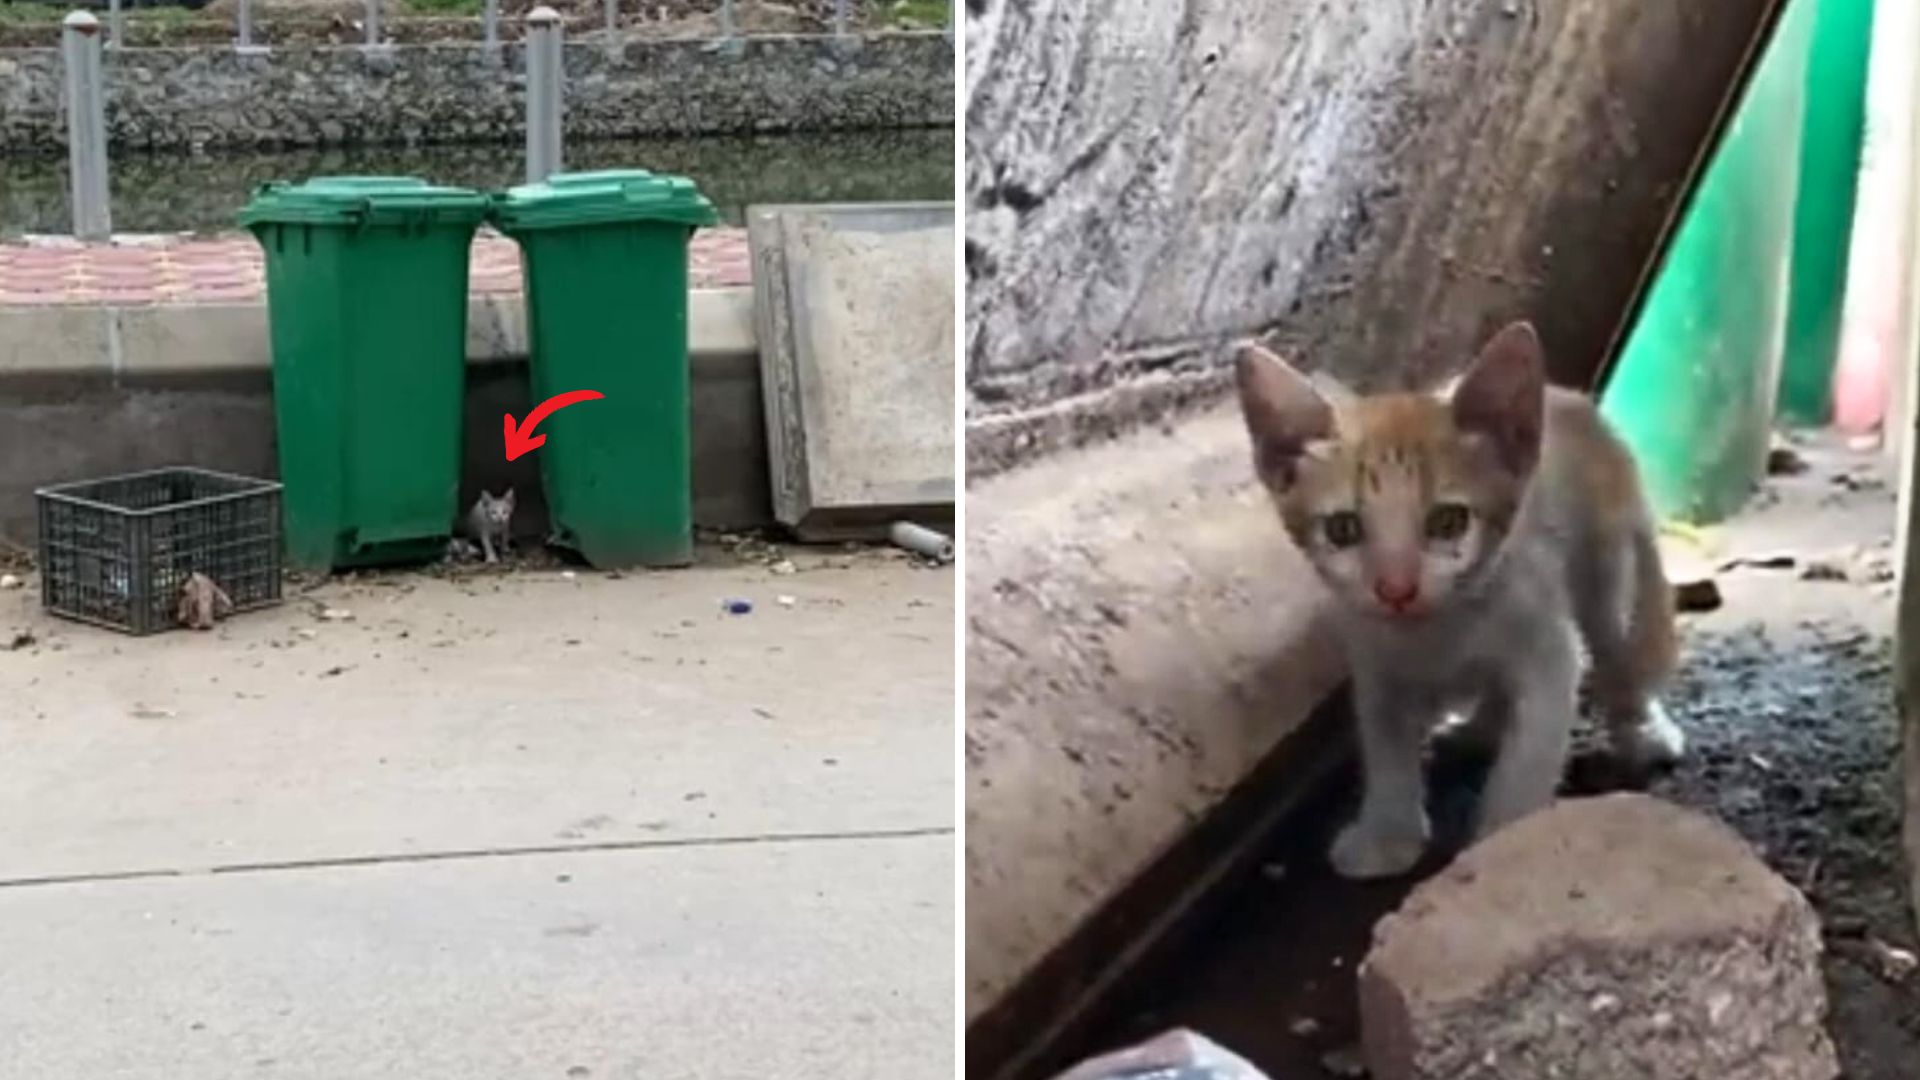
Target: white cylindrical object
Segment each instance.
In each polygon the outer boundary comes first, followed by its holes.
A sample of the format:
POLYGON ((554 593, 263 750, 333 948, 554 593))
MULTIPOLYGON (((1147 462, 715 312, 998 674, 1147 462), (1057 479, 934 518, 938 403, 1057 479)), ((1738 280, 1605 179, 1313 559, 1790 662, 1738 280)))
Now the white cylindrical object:
POLYGON ((364 24, 365 32, 365 44, 370 47, 379 45, 381 41, 380 14, 379 0, 365 0, 365 6, 366 12, 364 24))
POLYGON ((722 37, 729 39, 736 35, 737 29, 733 7, 733 0, 721 0, 720 16, 722 37))
POLYGON ((904 520, 892 524, 889 531, 889 539, 897 546, 943 563, 950 562, 954 559, 954 545, 952 539, 941 533, 904 520))
POLYGON ((498 20, 499 16, 499 0, 485 0, 483 8, 483 48, 488 61, 497 61, 499 54, 498 20))
POLYGON ((237 23, 237 43, 240 48, 249 48, 252 44, 252 32, 249 0, 238 0, 236 13, 237 23))
POLYGON ((109 35, 108 46, 116 49, 122 46, 124 31, 123 5, 122 0, 109 0, 109 35))
POLYGON ((100 28, 98 20, 87 11, 73 11, 63 21, 62 47, 67 93, 71 194, 74 235, 82 240, 103 241, 111 237, 100 28))
POLYGON ((836 36, 844 36, 847 31, 847 0, 834 0, 833 15, 833 31, 836 36))
POLYGON ((617 29, 618 11, 618 0, 605 0, 604 6, 605 16, 605 28, 607 35, 610 40, 614 37, 617 29))
POLYGON ((555 10, 544 5, 529 12, 526 51, 526 150, 528 183, 539 183, 562 168, 562 143, 561 130, 563 114, 562 19, 555 10))

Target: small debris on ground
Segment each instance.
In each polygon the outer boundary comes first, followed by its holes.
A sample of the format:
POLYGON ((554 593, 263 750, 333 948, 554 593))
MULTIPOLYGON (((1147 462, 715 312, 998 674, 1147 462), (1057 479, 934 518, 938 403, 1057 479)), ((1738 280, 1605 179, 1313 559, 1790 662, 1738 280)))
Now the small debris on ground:
POLYGON ((0 574, 0 589, 12 590, 23 587, 24 583, 23 579, 17 575, 12 573, 0 574))
POLYGON ((1799 452, 1791 446, 1778 443, 1769 450, 1766 462, 1766 471, 1768 475, 1775 476, 1798 475, 1807 471, 1808 465, 1799 452))
POLYGON ((1882 977, 1893 983, 1904 983, 1920 966, 1920 957, 1910 950, 1889 944, 1874 938, 1869 943, 1877 968, 1882 977))
POLYGON ((728 599, 722 602, 723 611, 731 615, 743 615, 752 613, 753 606, 750 601, 742 599, 728 599))
POLYGON ((1368 1074, 1368 1070, 1356 1045, 1329 1051, 1321 1055, 1320 1062, 1322 1069, 1329 1075, 1344 1078, 1365 1078, 1368 1074))
POLYGON ((1802 568, 1799 575, 1802 580, 1813 581, 1846 581, 1848 577, 1846 568, 1838 559, 1831 557, 1817 557, 1809 560, 1802 568))
POLYGON ((7 651, 15 651, 32 646, 38 641, 36 637, 31 631, 23 630, 15 632, 9 640, 7 647, 7 651))
POLYGON ((791 575, 797 573, 797 567, 791 559, 781 559, 769 565, 769 570, 776 575, 791 575))
POLYGON ((1722 605, 1723 599, 1716 581, 1710 576, 1675 583, 1673 587, 1675 607, 1680 612, 1699 613, 1716 610, 1722 605))
POLYGON ((1288 1031, 1297 1038, 1310 1039, 1320 1032, 1320 1023, 1312 1017, 1298 1017, 1289 1022, 1288 1031))
POLYGON ((784 594, 777 597, 777 601, 779 605, 785 608, 791 608, 797 605, 797 599, 793 596, 784 594))
POLYGON ((352 612, 346 609, 331 607, 323 607, 317 614, 318 618, 324 621, 351 621, 354 617, 352 612))
POLYGON ((1288 869, 1284 863, 1276 862, 1269 862, 1261 865, 1261 875, 1268 882, 1281 882, 1287 877, 1288 869))
POLYGON ((1751 569, 1792 569, 1798 564, 1797 558, 1793 553, 1776 552, 1767 554, 1736 556, 1721 563, 1720 570, 1727 571, 1744 568, 1751 569))
POLYGON ((137 705, 131 714, 137 719, 169 719, 174 718, 178 715, 175 710, 142 705, 137 705))

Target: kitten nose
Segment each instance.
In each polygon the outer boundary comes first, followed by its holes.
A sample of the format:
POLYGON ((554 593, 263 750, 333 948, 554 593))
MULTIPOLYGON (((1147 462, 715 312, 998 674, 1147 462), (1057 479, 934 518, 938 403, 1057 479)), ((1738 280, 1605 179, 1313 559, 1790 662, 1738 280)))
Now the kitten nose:
POLYGON ((1397 579, 1389 577, 1376 578, 1374 589, 1376 595, 1381 602, 1391 608, 1402 609, 1418 600, 1419 590, 1417 579, 1397 579))

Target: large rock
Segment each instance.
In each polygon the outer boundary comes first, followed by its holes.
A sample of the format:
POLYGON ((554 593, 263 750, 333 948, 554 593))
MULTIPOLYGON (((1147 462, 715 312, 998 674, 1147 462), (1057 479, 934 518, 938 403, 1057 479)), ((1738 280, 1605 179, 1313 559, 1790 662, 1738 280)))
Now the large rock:
POLYGON ((1366 1058, 1375 1080, 1702 1080, 1831 1080, 1839 1070, 1821 1021, 1827 1008, 1818 961, 1822 946, 1816 917, 1801 893, 1762 864, 1739 838, 1718 822, 1645 796, 1620 795, 1562 803, 1499 832, 1414 891, 1401 909, 1381 922, 1360 975, 1360 1002, 1366 1058))

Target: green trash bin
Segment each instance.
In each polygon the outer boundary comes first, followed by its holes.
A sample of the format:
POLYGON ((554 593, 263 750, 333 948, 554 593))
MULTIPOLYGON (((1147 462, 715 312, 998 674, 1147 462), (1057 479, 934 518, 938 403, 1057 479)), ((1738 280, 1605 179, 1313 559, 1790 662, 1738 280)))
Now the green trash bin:
POLYGON ((688 243, 695 228, 717 222, 712 206, 690 180, 635 169, 555 175, 544 182, 514 188, 494 200, 493 217, 498 227, 522 246, 527 291, 533 404, 573 391, 595 391, 605 396, 553 412, 537 431, 549 438, 538 451, 553 544, 572 549, 596 567, 686 565, 692 560, 688 345, 688 243))
POLYGON ((1764 474, 1785 343, 1803 107, 1814 0, 1790 0, 1694 192, 1601 399, 1601 409, 1636 455, 1653 506, 1663 516, 1695 524, 1717 523, 1741 507, 1764 474))
POLYGON ((457 512, 465 367, 465 332, 470 242, 487 209, 487 198, 474 190, 433 186, 414 178, 326 177, 295 184, 269 184, 259 189, 238 219, 264 247, 286 550, 290 563, 317 569, 428 560, 442 556, 457 512))

